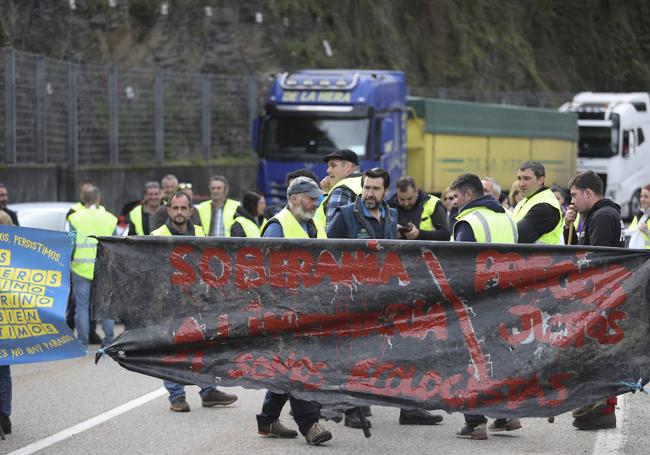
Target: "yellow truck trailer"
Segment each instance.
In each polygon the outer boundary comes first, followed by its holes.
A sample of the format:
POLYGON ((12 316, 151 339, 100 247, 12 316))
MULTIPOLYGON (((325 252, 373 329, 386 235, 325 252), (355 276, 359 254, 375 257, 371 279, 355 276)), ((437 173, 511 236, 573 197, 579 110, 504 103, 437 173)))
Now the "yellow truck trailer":
POLYGON ((518 166, 526 160, 536 160, 542 162, 546 169, 546 182, 549 186, 554 183, 565 187, 576 171, 576 142, 578 138, 577 116, 573 113, 561 113, 554 110, 413 97, 408 99, 409 115, 407 127, 407 164, 408 174, 414 177, 422 190, 432 193, 441 193, 460 173, 471 172, 483 177, 488 176, 495 178, 506 191, 516 177, 518 166))

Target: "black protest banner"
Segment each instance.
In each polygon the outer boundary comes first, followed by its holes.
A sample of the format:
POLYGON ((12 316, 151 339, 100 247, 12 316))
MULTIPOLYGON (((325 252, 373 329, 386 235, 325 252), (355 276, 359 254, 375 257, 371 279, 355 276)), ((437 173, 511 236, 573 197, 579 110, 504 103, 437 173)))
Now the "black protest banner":
POLYGON ((219 381, 219 385, 271 389, 322 403, 327 414, 363 403, 482 413, 492 416, 550 416, 629 390, 625 382, 648 382, 650 371, 648 288, 650 273, 650 253, 623 249, 471 244, 445 242, 186 238, 100 238, 92 301, 98 317, 122 317, 130 326, 105 352, 126 369, 187 384, 219 381))

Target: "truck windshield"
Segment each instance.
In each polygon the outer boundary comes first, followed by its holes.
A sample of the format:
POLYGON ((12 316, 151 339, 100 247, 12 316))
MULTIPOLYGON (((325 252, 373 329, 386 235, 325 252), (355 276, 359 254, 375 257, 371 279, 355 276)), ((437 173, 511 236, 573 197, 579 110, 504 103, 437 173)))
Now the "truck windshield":
POLYGON ((271 117, 266 119, 262 128, 262 137, 260 155, 267 158, 286 159, 305 161, 320 161, 323 156, 337 149, 347 148, 357 153, 360 159, 365 158, 368 135, 369 119, 365 118, 359 119, 332 119, 313 117, 297 117, 271 117))
POLYGON ((610 157, 618 153, 618 128, 606 127, 581 126, 579 129, 579 146, 578 157, 603 158, 610 157))

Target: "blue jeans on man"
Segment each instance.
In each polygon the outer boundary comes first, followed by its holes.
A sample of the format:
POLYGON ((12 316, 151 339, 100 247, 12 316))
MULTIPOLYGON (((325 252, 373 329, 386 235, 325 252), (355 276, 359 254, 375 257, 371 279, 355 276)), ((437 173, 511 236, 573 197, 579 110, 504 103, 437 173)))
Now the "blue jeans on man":
POLYGON ((12 383, 9 365, 0 366, 0 415, 7 416, 7 417, 11 415, 12 393, 12 383))
MULTIPOLYGON (((165 380, 163 381, 164 385, 169 393, 168 401, 172 402, 177 398, 181 397, 185 398, 185 386, 180 384, 165 380)), ((200 388, 199 395, 203 398, 212 390, 216 389, 215 385, 203 384, 197 384, 200 388)))
MULTIPOLYGON (((90 314, 90 294, 92 281, 72 272, 73 290, 76 303, 75 312, 75 325, 77 332, 77 339, 85 348, 89 342, 90 314)), ((102 322, 102 326, 105 336, 102 345, 106 346, 112 343, 114 336, 114 320, 105 318, 102 322)))
POLYGON ((293 397, 288 394, 280 394, 269 391, 266 392, 261 413, 257 415, 258 425, 269 425, 280 417, 281 411, 287 400, 289 400, 294 419, 298 426, 300 432, 303 436, 307 434, 314 423, 318 421, 320 413, 320 409, 314 402, 298 399, 293 397))

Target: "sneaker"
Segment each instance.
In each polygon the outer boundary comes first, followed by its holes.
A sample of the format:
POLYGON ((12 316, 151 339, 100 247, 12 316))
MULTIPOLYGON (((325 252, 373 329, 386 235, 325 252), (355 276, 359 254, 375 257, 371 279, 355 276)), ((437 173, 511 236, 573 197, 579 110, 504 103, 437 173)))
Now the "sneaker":
POLYGON ((178 397, 172 400, 170 406, 170 410, 174 411, 175 412, 188 412, 190 411, 190 407, 186 400, 184 396, 180 397, 178 397))
POLYGON ((316 421, 311 427, 305 436, 306 442, 310 445, 318 445, 332 439, 332 433, 325 429, 316 421))
POLYGON ((484 440, 488 438, 487 427, 485 423, 472 427, 467 424, 462 428, 456 432, 457 437, 470 439, 477 440, 484 440))
POLYGON ((202 397, 202 407, 212 407, 218 405, 224 406, 229 405, 237 401, 238 397, 232 394, 228 394, 217 389, 212 389, 206 394, 202 397))
POLYGON ((581 430, 595 430, 616 428, 616 416, 613 412, 608 414, 591 415, 588 417, 578 419, 574 419, 573 426, 581 430))
MULTIPOLYGON (((346 412, 344 421, 344 425, 351 428, 357 429, 361 429, 363 428, 361 420, 355 407, 353 412, 346 412)), ((372 428, 371 421, 366 419, 367 425, 368 428, 372 428)))
POLYGON ((294 438, 297 436, 298 432, 287 427, 279 420, 276 420, 270 424, 266 425, 260 424, 258 421, 258 434, 265 436, 280 438, 294 438))
POLYGON ((0 428, 4 434, 11 434, 12 432, 11 420, 10 420, 9 416, 1 415, 0 416, 0 428))
POLYGON ((402 425, 434 425, 443 421, 443 417, 440 415, 433 414, 425 410, 418 409, 410 410, 404 409, 400 409, 399 424, 402 425))
POLYGON ((521 424, 519 419, 497 419, 487 427, 490 432, 512 431, 517 430, 522 428, 521 424))

